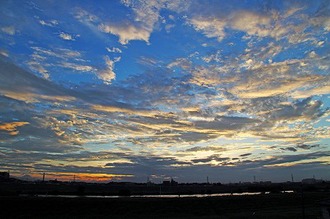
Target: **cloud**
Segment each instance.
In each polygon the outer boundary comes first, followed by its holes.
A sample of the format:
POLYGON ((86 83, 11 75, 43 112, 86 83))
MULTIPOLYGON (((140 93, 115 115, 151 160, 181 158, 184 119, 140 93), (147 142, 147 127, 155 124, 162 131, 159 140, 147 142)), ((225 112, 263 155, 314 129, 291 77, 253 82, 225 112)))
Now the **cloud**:
POLYGON ((59 37, 65 40, 71 41, 75 41, 75 38, 71 35, 67 33, 61 32, 59 35, 59 37))
POLYGON ((330 32, 330 17, 328 16, 320 16, 318 17, 314 17, 311 19, 311 23, 316 26, 320 26, 324 28, 325 31, 330 32))
POLYGON ((137 27, 133 25, 125 23, 121 24, 103 24, 99 25, 99 29, 104 32, 113 34, 119 37, 119 42, 124 45, 128 43, 129 41, 134 40, 142 40, 148 43, 149 43, 150 31, 145 29, 142 27, 137 27))
POLYGON ((185 70, 191 69, 192 65, 192 62, 186 58, 179 58, 167 65, 168 69, 169 68, 179 67, 185 70))
POLYGON ((44 26, 46 26, 53 27, 58 25, 60 23, 56 20, 45 21, 43 20, 39 20, 39 23, 44 26))
POLYGON ((7 51, 3 50, 0 49, 0 55, 7 57, 9 57, 9 53, 7 51))
POLYGON ((291 95, 292 97, 297 99, 302 98, 307 98, 313 96, 320 95, 324 95, 329 93, 330 88, 329 82, 325 82, 324 84, 320 84, 314 87, 311 87, 305 88, 302 90, 298 90, 294 91, 291 95))
POLYGON ((118 48, 114 47, 110 48, 106 47, 106 50, 111 53, 122 53, 122 50, 118 48))
POLYGON ((240 129, 245 128, 250 124, 254 124, 260 122, 259 120, 241 117, 231 117, 221 116, 217 116, 214 121, 208 122, 210 121, 198 121, 194 122, 196 126, 197 129, 200 128, 204 130, 207 129, 220 131, 221 132, 222 130, 225 131, 235 130, 235 132, 239 131, 240 129))
POLYGON ((123 108, 115 106, 96 105, 93 105, 92 108, 96 110, 105 112, 114 113, 123 113, 133 115, 150 116, 160 114, 160 112, 154 111, 139 110, 135 109, 123 108))
POLYGON ((307 164, 318 163, 326 165, 330 165, 328 160, 329 156, 329 152, 313 152, 315 153, 310 153, 295 155, 289 155, 278 157, 274 157, 276 158, 265 162, 264 165, 266 167, 286 167, 295 166, 303 164, 307 164))
MULTIPOLYGON (((293 94, 298 90, 302 88, 310 86, 316 84, 324 83, 323 81, 327 76, 320 75, 311 73, 312 66, 302 66, 303 61, 311 62, 311 60, 286 60, 286 61, 268 64, 260 64, 251 68, 250 73, 246 78, 241 78, 234 87, 230 88, 230 92, 242 98, 255 98, 275 96, 284 94, 289 95, 293 94), (301 70, 305 74, 298 74, 297 69, 301 70)), ((319 62, 319 60, 314 60, 315 62, 319 62)))
POLYGON ((321 108, 322 104, 322 101, 312 100, 312 98, 309 98, 302 100, 295 103, 291 105, 283 106, 280 109, 276 110, 271 114, 272 120, 302 120, 307 121, 314 120, 322 116, 327 111, 325 108, 324 112, 321 108))
POLYGON ((48 58, 56 58, 62 60, 76 60, 85 61, 80 59, 82 56, 81 52, 75 50, 71 50, 66 48, 45 48, 33 46, 33 47, 30 48, 33 50, 31 57, 34 61, 44 61, 48 58))
MULTIPOLYGON (((266 4, 253 3, 242 5, 222 4, 200 1, 121 1, 125 6, 109 16, 109 8, 96 6, 85 11, 79 8, 73 8, 75 20, 63 19, 74 23, 74 32, 86 32, 81 42, 75 42, 75 49, 81 43, 87 43, 85 48, 95 48, 100 54, 92 57, 90 51, 74 50, 51 44, 46 47, 35 46, 40 42, 48 43, 32 36, 29 60, 20 62, 22 56, 15 55, 7 43, 11 58, 24 67, 19 68, 3 57, 0 64, 0 115, 4 118, 16 118, 12 121, 6 121, 1 125, 0 148, 1 166, 15 171, 60 173, 63 179, 74 172, 79 172, 83 178, 90 171, 97 173, 93 178, 114 177, 121 179, 145 181, 147 175, 180 177, 184 180, 200 180, 198 176, 209 175, 220 180, 225 176, 230 180, 248 179, 256 171, 268 174, 265 169, 274 173, 274 177, 286 171, 315 169, 325 172, 328 135, 328 74, 329 64, 327 37, 326 13, 306 7, 294 7, 289 3, 275 9, 266 4), (159 30, 156 36, 163 34, 159 39, 175 39, 167 42, 176 49, 165 57, 162 50, 157 50, 161 45, 146 46, 144 42, 152 42, 152 35, 159 30), (142 56, 135 57, 136 45, 125 45, 135 40, 143 41, 137 47, 145 49, 142 56), (120 61, 120 57, 131 63, 125 69, 116 63, 120 61), (117 36, 122 46, 108 38, 104 32, 117 36), (175 24, 176 28, 170 33, 166 33, 166 25, 175 24), (131 66, 143 69, 140 73, 130 73, 131 66), (20 126, 6 124, 20 121, 28 123, 20 126), (113 81, 123 68, 122 80, 113 81), (27 65, 35 74, 23 70, 27 65), (79 76, 71 73, 83 72, 79 76), (193 35, 195 28, 199 33, 193 35), (309 154, 317 151, 321 153, 309 154)), ((62 19, 54 16, 59 23, 48 20, 33 22, 39 30, 50 31, 53 24, 60 30, 67 30, 62 19)), ((46 38, 63 44, 57 33, 54 38, 46 38)), ((24 32, 21 26, 15 26, 20 32, 24 32)), ((69 34, 72 41, 78 36, 69 34)))
POLYGON ((238 95, 242 98, 255 98, 268 97, 275 96, 288 93, 289 92, 304 86, 307 83, 312 81, 319 80, 319 77, 308 76, 306 77, 297 78, 291 79, 286 79, 282 81, 277 81, 273 84, 269 81, 270 83, 268 84, 264 82, 259 81, 261 82, 254 81, 251 83, 247 82, 249 83, 239 85, 231 90, 233 93, 238 95))
POLYGON ((222 152, 228 150, 224 147, 218 146, 211 146, 203 147, 199 147, 195 146, 197 147, 193 147, 185 150, 185 152, 201 152, 205 151, 218 152, 222 152))
POLYGON ((18 100, 23 101, 27 103, 32 103, 45 101, 50 101, 61 102, 72 101, 76 98, 69 96, 62 96, 46 95, 34 93, 33 92, 29 93, 20 91, 16 91, 4 90, 0 89, 1 93, 6 97, 7 97, 18 100))
POLYGON ((291 8, 287 8, 283 10, 264 10, 255 11, 237 8, 231 8, 220 12, 216 12, 211 8, 206 12, 201 9, 202 13, 193 13, 187 22, 192 25, 196 30, 202 32, 207 38, 216 38, 220 42, 232 31, 241 31, 245 33, 249 36, 253 36, 262 38, 265 37, 270 37, 276 40, 286 39, 291 43, 296 44, 308 40, 312 40, 303 32, 311 22, 315 25, 323 25, 326 31, 327 29, 327 19, 323 18, 318 18, 310 21, 307 16, 303 16, 295 12, 302 10, 302 7, 297 7, 291 6, 291 8))
POLYGON ((225 35, 225 31, 224 29, 226 25, 226 21, 221 20, 214 18, 210 18, 196 17, 194 18, 193 18, 189 21, 194 27, 197 31, 202 31, 206 37, 207 36, 209 38, 217 38, 218 41, 222 41, 224 39, 225 35))
POLYGON ((1 86, 0 87, 0 91, 2 95, 18 100, 29 102, 37 102, 42 100, 46 100, 69 101, 75 99, 72 96, 73 93, 66 90, 42 78, 40 78, 20 68, 13 64, 0 60, 1 65, 0 70, 2 76, 0 79, 1 86))
POLYGON ((0 124, 0 131, 4 131, 8 132, 9 135, 18 135, 19 131, 18 132, 17 128, 22 126, 27 125, 30 123, 28 122, 12 122, 10 123, 6 123, 0 124))
POLYGON ((106 68, 98 71, 97 73, 97 77, 102 80, 105 84, 111 84, 111 80, 112 82, 116 77, 116 75, 114 71, 114 64, 119 61, 120 61, 120 58, 115 58, 117 59, 112 60, 107 56, 104 57, 106 68))
MULTIPOLYGON (((78 8, 80 9, 76 9, 75 18, 86 26, 96 35, 100 38, 105 38, 99 33, 107 33, 112 34, 119 37, 119 42, 124 45, 129 43, 129 41, 134 40, 141 40, 149 43, 149 39, 152 29, 144 27, 141 23, 136 22, 132 22, 128 20, 123 20, 115 22, 111 22, 104 18, 103 19, 85 10, 78 8)), ((115 51, 118 52, 118 50, 115 51)))
POLYGON ((48 70, 45 69, 40 62, 36 61, 30 61, 26 64, 28 64, 31 70, 37 72, 41 74, 43 78, 48 79, 49 79, 50 76, 48 70))
POLYGON ((191 161, 194 163, 200 163, 214 165, 227 165, 227 161, 230 161, 230 158, 226 157, 222 157, 218 155, 212 155, 206 158, 196 159, 194 159, 191 161))
POLYGON ((48 71, 55 66, 62 69, 62 71, 68 69, 80 72, 89 72, 94 73, 96 70, 96 68, 85 63, 89 61, 82 58, 83 55, 80 51, 72 50, 65 48, 61 48, 47 49, 40 47, 31 47, 32 50, 33 48, 33 52, 30 56, 30 60, 26 63, 32 71, 39 73, 42 77, 46 79, 51 80, 51 73, 54 73, 54 71, 48 71))
MULTIPOLYGON (((246 32, 247 34, 252 35, 263 37, 267 36, 272 35, 271 17, 247 11, 238 11, 233 15, 229 22, 231 28, 246 32)), ((283 34, 285 33, 280 33, 283 34)))
POLYGON ((13 26, 5 26, 7 27, 3 27, 2 26, 1 31, 9 35, 15 35, 16 31, 15 27, 13 26))
POLYGON ((135 16, 134 22, 123 21, 118 23, 103 23, 98 26, 100 30, 106 33, 110 33, 119 37, 119 42, 124 45, 133 40, 140 40, 144 41, 149 45, 150 34, 154 31, 156 24, 160 18, 160 12, 162 9, 166 9, 177 12, 186 10, 189 6, 190 3, 187 1, 176 1, 174 2, 166 0, 158 1, 136 1, 126 0, 121 2, 127 7, 131 8, 134 12, 135 16))
POLYGON ((129 41, 138 40, 144 41, 149 44, 150 37, 152 33, 157 27, 157 23, 161 19, 160 12, 163 9, 165 9, 177 12, 186 11, 190 4, 188 1, 176 1, 174 2, 166 0, 158 1, 136 1, 126 0, 120 2, 128 8, 131 9, 134 14, 133 16, 134 20, 123 19, 121 20, 111 21, 107 18, 97 16, 80 8, 77 9, 75 13, 75 18, 92 30, 92 31, 101 38, 102 36, 98 34, 98 31, 111 34, 119 37, 119 42, 124 45, 128 44, 129 41))
POLYGON ((65 68, 72 69, 76 71, 89 72, 93 72, 94 70, 94 68, 92 66, 84 65, 77 64, 75 63, 64 62, 59 65, 65 68))

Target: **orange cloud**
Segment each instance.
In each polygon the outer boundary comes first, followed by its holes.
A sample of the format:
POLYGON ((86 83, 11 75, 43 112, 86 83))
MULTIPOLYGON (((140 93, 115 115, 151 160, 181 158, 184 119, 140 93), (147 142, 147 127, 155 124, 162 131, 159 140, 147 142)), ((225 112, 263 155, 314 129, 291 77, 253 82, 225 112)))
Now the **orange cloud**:
POLYGON ((13 123, 8 123, 0 124, 0 130, 2 131, 6 131, 10 134, 8 135, 13 135, 13 136, 18 134, 20 132, 17 129, 17 127, 23 126, 31 123, 27 122, 11 122, 13 123))

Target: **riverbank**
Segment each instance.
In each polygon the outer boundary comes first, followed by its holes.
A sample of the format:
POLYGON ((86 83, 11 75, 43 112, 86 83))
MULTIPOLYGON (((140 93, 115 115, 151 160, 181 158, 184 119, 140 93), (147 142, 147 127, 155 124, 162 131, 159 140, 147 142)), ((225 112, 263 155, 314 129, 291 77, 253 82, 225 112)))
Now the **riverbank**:
POLYGON ((6 197, 0 197, 1 210, 0 214, 0 218, 303 218, 304 213, 306 218, 321 218, 322 213, 320 204, 322 200, 330 197, 330 194, 325 192, 306 192, 303 196, 298 193, 291 193, 245 196, 208 197, 200 198, 173 198, 169 199, 159 198, 134 198, 126 197, 115 199, 89 198, 80 197, 76 198, 42 197, 20 197, 16 196, 6 197))

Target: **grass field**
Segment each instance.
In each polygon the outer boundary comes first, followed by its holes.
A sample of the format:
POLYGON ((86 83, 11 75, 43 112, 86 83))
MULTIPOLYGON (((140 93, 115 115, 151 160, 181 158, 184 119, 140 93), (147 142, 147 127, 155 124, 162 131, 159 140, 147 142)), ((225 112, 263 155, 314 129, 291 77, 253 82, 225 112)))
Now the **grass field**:
POLYGON ((305 218, 322 218, 320 201, 330 197, 329 193, 319 192, 317 193, 304 193, 304 202, 300 194, 273 194, 267 195, 245 196, 214 197, 200 198, 124 198, 112 199, 90 198, 51 198, 29 197, 19 197, 15 196, 9 197, 0 197, 1 211, 0 218, 267 218, 271 219, 280 218, 303 218, 303 209, 305 213, 305 218))

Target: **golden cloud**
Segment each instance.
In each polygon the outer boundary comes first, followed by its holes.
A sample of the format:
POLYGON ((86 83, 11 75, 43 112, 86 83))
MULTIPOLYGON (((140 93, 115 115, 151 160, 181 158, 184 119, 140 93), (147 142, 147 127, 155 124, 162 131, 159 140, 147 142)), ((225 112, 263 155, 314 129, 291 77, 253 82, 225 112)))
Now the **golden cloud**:
POLYGON ((18 134, 20 132, 17 129, 17 127, 20 127, 31 123, 27 122, 10 122, 12 123, 8 123, 0 124, 0 131, 4 131, 8 132, 8 134, 13 136, 18 134))

